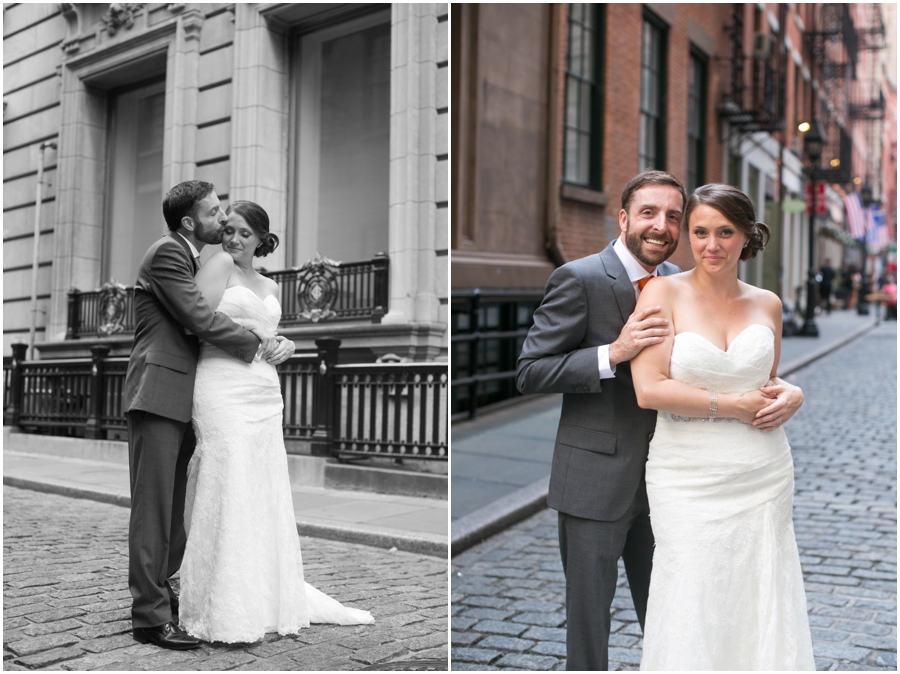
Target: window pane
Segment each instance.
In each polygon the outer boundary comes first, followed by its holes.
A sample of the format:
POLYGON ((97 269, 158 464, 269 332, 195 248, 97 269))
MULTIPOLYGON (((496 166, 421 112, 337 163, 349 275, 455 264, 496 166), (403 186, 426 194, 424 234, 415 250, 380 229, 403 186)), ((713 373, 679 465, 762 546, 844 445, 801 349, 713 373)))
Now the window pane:
POLYGON ((565 155, 566 159, 565 179, 574 182, 578 182, 578 173, 577 169, 578 163, 577 151, 578 147, 577 137, 577 133, 573 131, 566 131, 565 155))
POLYGON ((583 74, 584 78, 591 81, 595 81, 594 68, 594 44, 593 33, 586 31, 585 34, 584 46, 583 67, 583 74))
POLYGON ((583 46, 582 42, 583 38, 583 30, 578 24, 572 24, 570 32, 570 45, 571 63, 570 68, 573 73, 580 76, 583 74, 582 62, 583 46))
POLYGON ((330 258, 347 261, 368 259, 387 248, 389 241, 389 172, 384 169, 389 165, 390 109, 390 24, 382 24, 323 42, 321 54, 320 108, 320 138, 318 251, 330 258))
POLYGON ((579 134, 579 182, 587 185, 590 181, 590 136, 586 134, 579 134))
POLYGON ((592 86, 587 83, 581 83, 580 87, 581 92, 579 130, 590 133, 592 116, 591 104, 592 86))
POLYGON ((579 89, 578 82, 574 77, 567 77, 566 96, 566 125, 574 128, 578 128, 578 113, 579 103, 578 99, 579 89))

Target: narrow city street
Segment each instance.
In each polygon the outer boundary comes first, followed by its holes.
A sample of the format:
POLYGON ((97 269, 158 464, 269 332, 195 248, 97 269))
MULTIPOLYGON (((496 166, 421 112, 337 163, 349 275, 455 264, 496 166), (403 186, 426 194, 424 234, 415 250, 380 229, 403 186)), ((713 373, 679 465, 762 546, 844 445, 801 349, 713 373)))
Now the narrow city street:
POLYGON ((3 630, 5 670, 41 669, 68 670, 311 670, 430 669, 447 658, 447 581, 445 560, 428 556, 301 536, 306 581, 340 601, 373 612, 375 625, 360 626, 313 625, 296 636, 269 635, 261 644, 206 644, 194 651, 170 651, 134 641, 131 634, 130 595, 127 585, 127 536, 129 509, 56 495, 4 487, 3 630))
MULTIPOLYGON (((796 491, 793 519, 804 573, 816 665, 819 670, 896 670, 896 519, 897 323, 887 322, 788 378, 805 391, 806 401, 800 412, 785 426, 794 454, 796 491)), ((565 635, 564 578, 558 552, 556 511, 544 510, 452 559, 451 662, 452 670, 560 670, 565 668, 565 635)), ((638 670, 641 656, 641 634, 621 565, 610 638, 610 670, 638 670)))

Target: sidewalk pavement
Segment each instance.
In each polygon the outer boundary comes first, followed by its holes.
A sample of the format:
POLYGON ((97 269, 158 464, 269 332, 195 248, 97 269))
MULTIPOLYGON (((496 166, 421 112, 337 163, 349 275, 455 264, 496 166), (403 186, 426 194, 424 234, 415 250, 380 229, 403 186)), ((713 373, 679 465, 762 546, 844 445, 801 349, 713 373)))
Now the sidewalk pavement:
MULTIPOLYGON (((470 421, 459 422, 452 425, 451 530, 451 557, 475 544, 546 507, 551 462, 561 407, 561 395, 524 396, 514 403, 470 421)), ((854 311, 836 311, 828 315, 817 316, 816 321, 820 334, 816 338, 793 336, 782 339, 779 375, 789 381, 791 374, 872 329, 876 324, 875 316, 860 316, 854 311)))
MULTIPOLYGON (((398 550, 447 558, 447 500, 292 485, 297 530, 301 535, 398 550)), ((130 507, 129 468, 126 464, 11 451, 3 449, 3 484, 11 486, 130 507)))

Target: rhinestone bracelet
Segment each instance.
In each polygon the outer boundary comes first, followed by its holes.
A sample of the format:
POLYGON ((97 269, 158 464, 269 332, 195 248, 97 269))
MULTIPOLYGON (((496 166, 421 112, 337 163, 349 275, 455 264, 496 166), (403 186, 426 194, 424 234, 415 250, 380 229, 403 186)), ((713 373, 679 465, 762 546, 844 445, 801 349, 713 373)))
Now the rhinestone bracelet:
POLYGON ((739 421, 738 419, 725 417, 712 417, 708 418, 698 417, 692 417, 670 414, 671 420, 678 422, 730 422, 739 421))

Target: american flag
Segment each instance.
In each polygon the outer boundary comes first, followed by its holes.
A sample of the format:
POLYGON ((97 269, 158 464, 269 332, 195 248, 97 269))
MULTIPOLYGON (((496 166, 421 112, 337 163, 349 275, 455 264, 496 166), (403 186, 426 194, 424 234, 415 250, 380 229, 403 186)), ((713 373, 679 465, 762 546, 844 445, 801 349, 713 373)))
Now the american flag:
POLYGON ((880 249, 890 244, 891 240, 886 220, 885 214, 880 205, 876 204, 866 209, 867 231, 867 243, 872 247, 876 249, 880 249))
POLYGON ((847 221, 851 236, 855 239, 864 239, 867 235, 867 229, 866 216, 858 193, 852 192, 844 196, 844 200, 847 216, 847 221))

